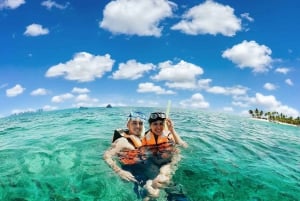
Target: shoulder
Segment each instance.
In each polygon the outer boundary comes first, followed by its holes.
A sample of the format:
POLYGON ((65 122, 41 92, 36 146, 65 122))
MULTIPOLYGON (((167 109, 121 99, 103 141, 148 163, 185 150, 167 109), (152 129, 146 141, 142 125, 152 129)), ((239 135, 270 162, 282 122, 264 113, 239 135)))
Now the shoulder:
POLYGON ((128 149, 132 149, 133 145, 131 145, 131 143, 127 140, 128 139, 123 137, 121 138, 120 138, 113 142, 112 147, 115 147, 116 149, 122 151, 120 150, 128 149))
POLYGON ((117 139, 112 143, 114 144, 118 144, 116 145, 127 143, 129 143, 127 139, 123 137, 117 139))
POLYGON ((114 132, 115 134, 116 132, 121 134, 122 133, 127 133, 130 131, 128 129, 118 128, 119 129, 115 129, 114 132))
POLYGON ((116 143, 115 146, 118 147, 119 150, 133 150, 135 149, 134 145, 129 142, 127 138, 123 137, 121 138, 120 138, 114 143, 116 143))
POLYGON ((114 132, 112 142, 114 142, 118 139, 124 137, 124 133, 128 133, 128 129, 118 129, 114 130, 114 132))
POLYGON ((147 131, 146 131, 144 136, 143 139, 150 138, 152 134, 153 133, 149 130, 147 131))

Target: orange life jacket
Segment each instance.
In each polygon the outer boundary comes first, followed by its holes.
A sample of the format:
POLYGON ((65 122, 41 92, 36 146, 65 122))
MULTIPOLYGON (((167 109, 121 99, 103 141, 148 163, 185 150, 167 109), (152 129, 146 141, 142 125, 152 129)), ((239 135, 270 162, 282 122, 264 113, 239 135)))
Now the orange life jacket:
POLYGON ((165 162, 170 162, 171 158, 176 150, 175 144, 174 141, 172 134, 168 131, 163 131, 163 135, 155 136, 155 134, 149 130, 145 135, 142 141, 143 146, 147 152, 145 152, 147 156, 147 158, 151 158, 152 160, 157 162, 162 160, 165 162))
POLYGON ((128 142, 132 144, 136 149, 132 150, 124 150, 119 153, 118 154, 120 162, 125 165, 130 165, 135 164, 143 160, 144 155, 143 154, 138 148, 142 146, 142 142, 133 135, 130 135, 128 130, 117 129, 119 130, 115 130, 113 140, 112 142, 122 137, 126 138, 128 141, 128 142))
POLYGON ((112 142, 113 142, 118 139, 122 137, 125 137, 129 142, 130 143, 136 148, 141 147, 142 145, 142 144, 141 140, 137 139, 134 135, 130 135, 128 129, 119 129, 115 130, 112 142))
POLYGON ((164 129, 163 134, 156 137, 154 133, 149 130, 145 135, 142 140, 142 145, 157 145, 165 143, 173 142, 174 141, 172 136, 170 132, 165 130, 164 129))
POLYGON ((122 163, 124 165, 130 165, 137 164, 147 159, 144 153, 140 149, 136 149, 134 150, 125 150, 121 152, 118 154, 120 163, 122 163))

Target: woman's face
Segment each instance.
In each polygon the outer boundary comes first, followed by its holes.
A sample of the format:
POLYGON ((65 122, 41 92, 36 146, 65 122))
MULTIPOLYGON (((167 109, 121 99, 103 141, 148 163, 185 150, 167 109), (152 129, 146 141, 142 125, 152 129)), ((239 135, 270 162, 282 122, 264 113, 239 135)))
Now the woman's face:
POLYGON ((152 132, 157 135, 161 135, 163 131, 164 127, 164 121, 160 120, 158 120, 156 121, 151 123, 150 126, 152 132))

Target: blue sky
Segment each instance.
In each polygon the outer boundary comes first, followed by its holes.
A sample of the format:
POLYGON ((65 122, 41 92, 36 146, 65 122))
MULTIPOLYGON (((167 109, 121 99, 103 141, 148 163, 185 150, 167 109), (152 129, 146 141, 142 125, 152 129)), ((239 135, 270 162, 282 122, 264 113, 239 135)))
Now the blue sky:
POLYGON ((299 96, 300 82, 300 58, 299 29, 300 15, 298 11, 300 2, 292 0, 247 0, 243 1, 223 0, 213 1, 191 0, 187 1, 143 0, 127 0, 51 1, 0 0, 0 24, 1 28, 0 49, 1 53, 0 66, 0 116, 6 116, 15 113, 40 109, 51 110, 84 106, 89 107, 101 107, 111 104, 115 106, 167 106, 168 99, 172 101, 172 107, 231 112, 239 114, 246 114, 248 110, 258 108, 267 111, 276 111, 294 117, 300 116, 299 96))

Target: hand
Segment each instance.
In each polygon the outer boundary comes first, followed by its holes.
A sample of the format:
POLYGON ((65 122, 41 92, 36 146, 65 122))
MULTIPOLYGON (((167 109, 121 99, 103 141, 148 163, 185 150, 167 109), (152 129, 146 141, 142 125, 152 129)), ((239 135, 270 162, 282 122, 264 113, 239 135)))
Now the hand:
POLYGON ((180 143, 181 146, 185 148, 189 147, 188 146, 188 144, 184 141, 182 140, 180 143))
POLYGON ((153 182, 152 180, 148 180, 144 186, 144 189, 146 189, 148 194, 148 196, 150 196, 152 198, 158 198, 159 196, 159 191, 160 193, 159 189, 153 188, 153 182))
POLYGON ((168 128, 168 130, 173 130, 174 128, 174 127, 173 123, 171 119, 167 118, 166 120, 166 124, 168 128))
POLYGON ((171 132, 176 139, 175 140, 176 143, 185 148, 189 147, 188 146, 188 144, 180 138, 181 137, 177 135, 175 129, 174 130, 174 125, 171 119, 167 118, 166 120, 166 124, 168 128, 169 132, 170 130, 171 132))
POLYGON ((128 171, 122 170, 121 169, 118 173, 121 178, 128 181, 137 182, 137 181, 133 175, 128 171))
POLYGON ((159 174, 153 181, 152 183, 152 187, 157 189, 160 188, 165 188, 170 182, 171 177, 170 175, 166 176, 168 175, 159 174))

